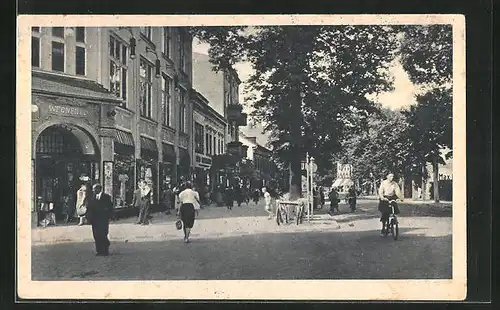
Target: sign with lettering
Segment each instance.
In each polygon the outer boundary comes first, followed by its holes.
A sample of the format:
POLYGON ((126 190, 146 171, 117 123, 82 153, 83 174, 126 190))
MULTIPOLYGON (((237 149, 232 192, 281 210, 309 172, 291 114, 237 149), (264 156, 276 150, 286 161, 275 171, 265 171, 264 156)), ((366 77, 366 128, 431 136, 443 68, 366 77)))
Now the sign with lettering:
POLYGON ((49 107, 49 112, 54 114, 67 116, 82 117, 87 117, 89 112, 85 109, 80 107, 70 106, 63 106, 50 104, 49 107))
POLYGON ((202 158, 202 163, 205 164, 210 165, 212 164, 212 160, 209 158, 202 158))

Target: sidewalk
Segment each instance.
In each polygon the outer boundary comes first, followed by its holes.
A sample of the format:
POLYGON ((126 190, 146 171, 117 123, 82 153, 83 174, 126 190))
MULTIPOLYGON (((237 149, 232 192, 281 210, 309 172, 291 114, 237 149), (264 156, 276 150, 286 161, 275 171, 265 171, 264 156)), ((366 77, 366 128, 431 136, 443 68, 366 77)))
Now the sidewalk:
MULTIPOLYGON (((398 201, 398 204, 419 205, 426 205, 436 207, 443 207, 445 208, 452 207, 452 202, 450 201, 443 201, 437 202, 437 203, 432 200, 424 200, 426 201, 418 200, 414 200, 410 198, 405 198, 402 203, 398 201)), ((360 196, 357 201, 364 201, 362 200, 371 201, 378 201, 378 196, 360 196)))
MULTIPOLYGON (((199 217, 196 221, 191 234, 193 238, 215 238, 264 233, 290 233, 302 231, 323 231, 341 228, 329 214, 316 214, 309 223, 306 217, 301 225, 292 224, 278 226, 275 219, 269 220, 261 207, 253 206, 236 208, 230 211, 225 208, 211 207, 201 210, 199 217)), ((154 213, 152 224, 145 226, 135 225, 135 218, 130 218, 110 223, 109 237, 111 241, 136 242, 169 240, 182 238, 182 230, 175 229, 175 222, 178 218, 174 215, 165 215, 161 213, 154 213)), ((60 226, 32 229, 32 245, 38 245, 52 243, 79 242, 93 242, 91 225, 75 226, 60 226)))

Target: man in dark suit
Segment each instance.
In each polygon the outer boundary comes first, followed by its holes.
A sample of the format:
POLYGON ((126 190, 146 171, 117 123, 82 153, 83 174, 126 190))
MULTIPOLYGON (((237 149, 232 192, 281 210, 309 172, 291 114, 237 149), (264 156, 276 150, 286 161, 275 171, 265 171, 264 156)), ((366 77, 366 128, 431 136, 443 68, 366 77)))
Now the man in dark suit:
POLYGON ((93 197, 89 201, 87 211, 87 216, 88 220, 92 226, 92 230, 96 248, 96 256, 108 256, 110 243, 107 236, 109 231, 109 220, 111 216, 113 207, 111 197, 107 194, 103 192, 101 184, 95 184, 92 189, 93 193, 93 197))

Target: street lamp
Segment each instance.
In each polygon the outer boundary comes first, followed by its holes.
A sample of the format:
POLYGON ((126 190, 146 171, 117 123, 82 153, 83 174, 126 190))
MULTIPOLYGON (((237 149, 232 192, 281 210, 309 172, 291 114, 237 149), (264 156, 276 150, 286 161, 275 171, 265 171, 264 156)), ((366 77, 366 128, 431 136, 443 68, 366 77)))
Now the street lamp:
POLYGON ((157 54, 156 50, 152 49, 148 47, 146 47, 146 53, 150 53, 154 54, 156 58, 155 65, 155 76, 158 78, 162 77, 161 76, 161 63, 157 54))
POLYGON ((136 40, 133 33, 132 28, 133 27, 118 27, 119 30, 124 29, 128 30, 130 32, 131 36, 129 43, 130 47, 130 59, 133 60, 136 58, 136 51, 135 53, 136 45, 136 40))

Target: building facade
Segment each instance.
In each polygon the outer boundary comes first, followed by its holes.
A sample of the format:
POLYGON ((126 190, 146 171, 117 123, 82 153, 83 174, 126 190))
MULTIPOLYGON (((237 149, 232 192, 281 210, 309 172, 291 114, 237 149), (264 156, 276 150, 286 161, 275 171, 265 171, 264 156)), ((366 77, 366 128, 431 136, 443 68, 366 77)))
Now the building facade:
POLYGON ((216 184, 223 183, 222 177, 217 169, 213 169, 212 165, 213 161, 213 157, 223 155, 226 150, 226 131, 227 123, 224 117, 218 113, 215 109, 210 106, 208 101, 204 96, 193 89, 191 98, 194 111, 193 118, 193 122, 194 142, 193 147, 194 161, 193 165, 194 169, 193 178, 194 183, 199 187, 204 187, 208 189, 213 189, 216 184))
POLYGON ((225 136, 226 146, 225 153, 214 157, 214 169, 223 174, 218 181, 224 186, 229 186, 233 185, 237 182, 238 166, 239 161, 246 156, 247 149, 239 140, 239 127, 247 125, 247 114, 243 113, 243 107, 239 99, 239 86, 241 82, 236 71, 231 67, 222 69, 218 73, 212 69, 212 64, 210 64, 208 55, 193 53, 193 87, 203 94, 215 111, 222 115, 227 122, 225 130, 225 136))
POLYGON ((264 186, 271 186, 271 181, 276 180, 278 174, 277 168, 272 159, 272 151, 263 146, 259 144, 256 137, 250 137, 246 135, 242 132, 239 132, 240 141, 243 145, 247 147, 246 159, 252 162, 252 168, 256 171, 252 175, 250 182, 251 188, 260 188, 264 186))
POLYGON ((103 183, 105 193, 111 194, 116 207, 125 207, 129 204, 139 179, 144 179, 151 185, 156 203, 161 186, 165 182, 176 183, 182 177, 189 177, 192 160, 191 146, 194 142, 192 128, 192 104, 189 98, 192 85, 192 38, 185 28, 173 27, 117 27, 113 28, 91 27, 34 27, 32 31, 32 136, 33 188, 34 206, 44 203, 51 204, 58 215, 65 197, 73 198, 82 180, 103 183))

